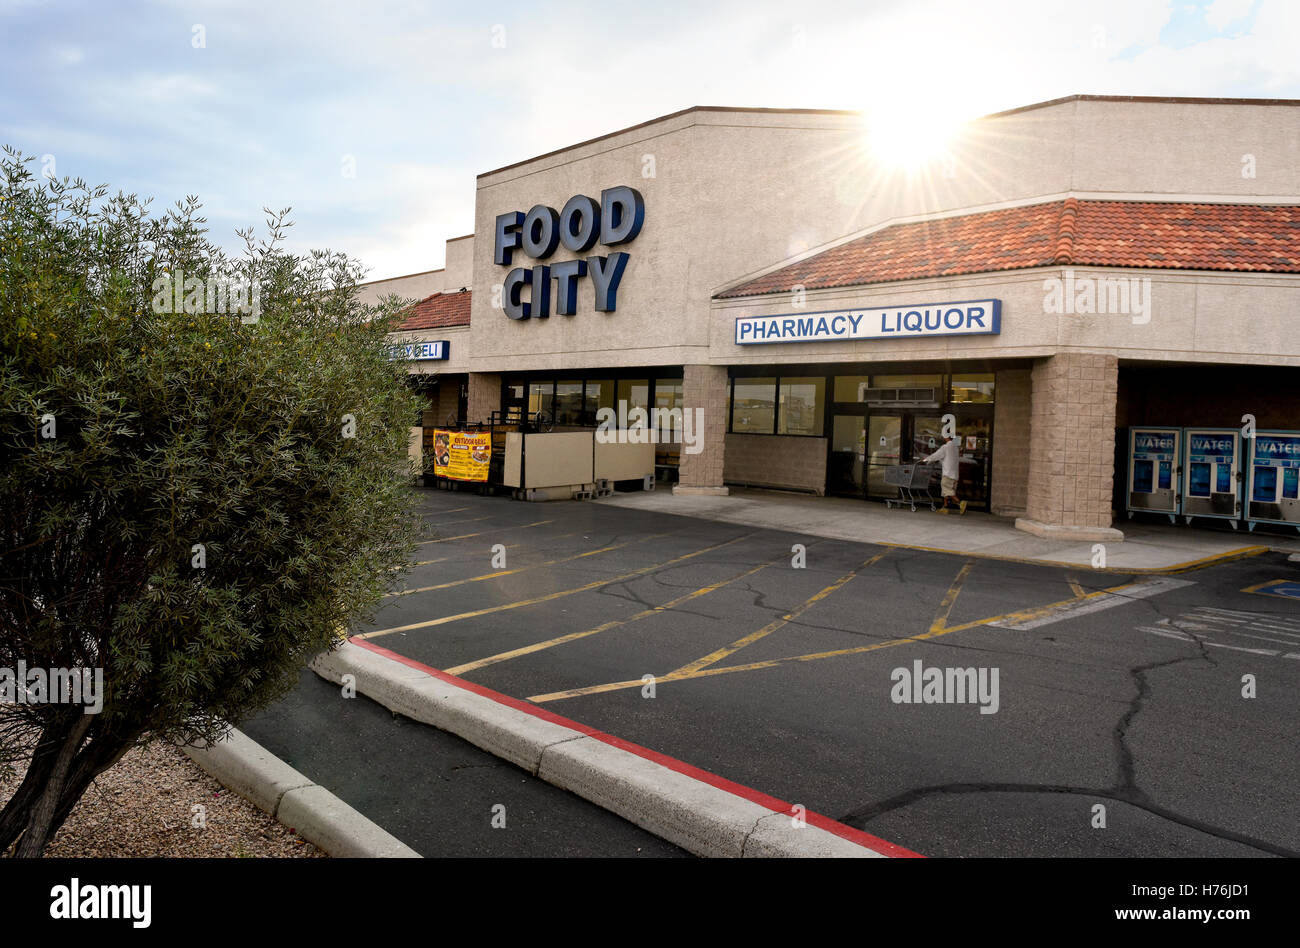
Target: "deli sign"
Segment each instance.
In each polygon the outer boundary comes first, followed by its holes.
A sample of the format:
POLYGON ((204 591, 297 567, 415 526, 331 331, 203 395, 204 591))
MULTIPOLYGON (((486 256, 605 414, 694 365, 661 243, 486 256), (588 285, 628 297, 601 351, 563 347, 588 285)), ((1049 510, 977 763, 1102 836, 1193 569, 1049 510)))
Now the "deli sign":
MULTIPOLYGON (((596 245, 614 246, 630 242, 638 235, 644 222, 645 207, 643 197, 635 188, 620 186, 602 190, 600 201, 585 195, 575 195, 566 202, 561 212, 540 203, 527 212, 511 211, 495 217, 494 264, 511 267, 516 249, 536 261, 546 261, 561 246, 574 254, 584 254, 596 245)), ((616 308, 618 288, 630 258, 625 251, 510 269, 503 283, 502 306, 509 319, 548 318, 552 311, 552 281, 555 285, 554 308, 555 315, 572 315, 576 312, 578 280, 589 279, 593 289, 596 312, 613 312, 616 308), (522 299, 525 286, 529 288, 529 300, 522 299)))
POLYGON ((390 346, 390 358, 396 360, 446 360, 449 356, 449 341, 443 340, 435 341, 417 341, 390 346))

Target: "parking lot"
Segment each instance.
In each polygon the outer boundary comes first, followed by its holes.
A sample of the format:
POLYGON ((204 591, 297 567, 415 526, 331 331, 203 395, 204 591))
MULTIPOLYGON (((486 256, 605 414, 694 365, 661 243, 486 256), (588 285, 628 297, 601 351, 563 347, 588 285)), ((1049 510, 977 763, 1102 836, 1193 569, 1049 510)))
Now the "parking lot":
POLYGON ((814 810, 929 856, 1298 855, 1295 724, 1300 705, 1300 607, 1271 584, 1298 577, 1283 555, 1266 553, 1169 575, 1133 575, 878 546, 588 503, 527 504, 465 492, 420 491, 417 498, 428 528, 403 586, 356 635, 407 656, 814 810))

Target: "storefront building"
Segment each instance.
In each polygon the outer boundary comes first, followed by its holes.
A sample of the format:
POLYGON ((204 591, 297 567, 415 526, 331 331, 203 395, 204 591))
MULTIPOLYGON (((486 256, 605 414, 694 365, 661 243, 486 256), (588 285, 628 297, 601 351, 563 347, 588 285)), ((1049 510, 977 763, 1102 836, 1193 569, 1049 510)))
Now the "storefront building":
MULTIPOLYGON (((600 410, 629 406, 698 412, 695 430, 656 449, 656 470, 680 492, 723 492, 739 484, 873 499, 894 495, 884 469, 932 452, 947 421, 962 453, 960 496, 1037 534, 1118 540, 1127 508, 1158 512, 1134 493, 1199 489, 1202 457, 1155 458, 1149 469, 1130 463, 1131 431, 1151 426, 1288 432, 1300 424, 1300 102, 1075 96, 994 115, 968 124, 941 155, 920 166, 892 168, 879 161, 857 113, 694 108, 478 176, 475 235, 449 241, 446 270, 367 285, 370 298, 389 291, 422 299, 394 341, 411 346, 411 370, 431 377, 429 420, 485 421, 496 411, 542 412, 557 429, 593 426, 600 410)), ((1259 513, 1288 522, 1294 475, 1283 459, 1259 513)), ((1249 493, 1252 474, 1245 459, 1231 469, 1249 493)))

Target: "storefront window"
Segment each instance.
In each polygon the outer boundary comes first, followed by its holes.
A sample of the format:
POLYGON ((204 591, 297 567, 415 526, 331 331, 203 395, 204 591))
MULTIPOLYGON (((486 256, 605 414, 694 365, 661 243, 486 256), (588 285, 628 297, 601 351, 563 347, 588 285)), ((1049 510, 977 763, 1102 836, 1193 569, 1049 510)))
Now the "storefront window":
MULTIPOLYGON (((634 408, 639 407, 645 410, 649 409, 649 379, 624 379, 617 382, 617 401, 626 403, 628 414, 634 408)), ((621 406, 615 405, 616 411, 621 406)))
POLYGON ((834 382, 834 402, 861 402, 865 400, 865 391, 870 385, 870 380, 868 376, 836 376, 834 382))
POLYGON ((583 381, 561 381, 557 383, 555 402, 555 424, 560 425, 579 425, 583 422, 581 418, 583 394, 583 381))
MULTIPOLYGON (((667 379, 655 379, 655 408, 663 413, 682 408, 682 381, 667 379)), ((673 417, 665 417, 661 415, 659 419, 659 444, 681 440, 681 434, 684 421, 673 417)))
POLYGON ((951 403, 992 403, 994 399, 994 373, 984 373, 982 374, 956 374, 952 375, 951 394, 951 403))
POLYGON ((769 434, 774 433, 776 398, 776 378, 736 378, 734 382, 734 389, 732 413, 732 432, 769 434))
POLYGON ((553 383, 549 381, 543 382, 529 382, 528 412, 530 416, 534 415, 538 412, 545 412, 553 418, 554 412, 553 383))
POLYGON ((779 416, 777 434, 822 436, 825 383, 824 377, 784 378, 780 380, 779 416))
POLYGON ((603 408, 608 408, 617 412, 615 384, 612 380, 587 380, 584 399, 584 424, 593 426, 598 424, 598 411, 603 408))

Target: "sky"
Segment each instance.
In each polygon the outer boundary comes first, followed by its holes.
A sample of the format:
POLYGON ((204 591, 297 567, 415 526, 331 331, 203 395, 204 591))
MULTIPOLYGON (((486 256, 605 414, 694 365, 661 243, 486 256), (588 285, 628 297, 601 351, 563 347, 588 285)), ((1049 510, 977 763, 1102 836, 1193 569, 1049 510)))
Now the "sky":
POLYGON ((445 3, 230 0, 226 2, 0 0, 0 141, 38 158, 41 168, 170 204, 192 193, 202 199, 212 240, 237 251, 234 229, 263 223, 262 207, 292 207, 291 247, 339 249, 364 262, 371 280, 439 268, 446 239, 474 231, 475 175, 694 105, 862 110, 868 117, 923 116, 934 126, 1072 94, 1300 98, 1300 0, 1091 0, 1087 2, 940 0, 768 3, 763 0, 445 3))

